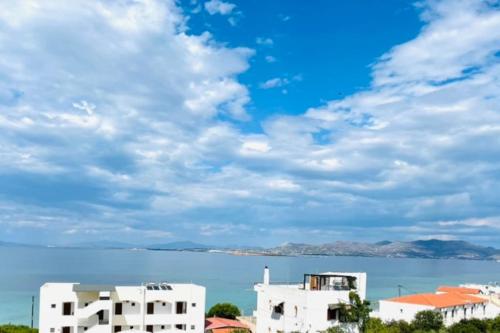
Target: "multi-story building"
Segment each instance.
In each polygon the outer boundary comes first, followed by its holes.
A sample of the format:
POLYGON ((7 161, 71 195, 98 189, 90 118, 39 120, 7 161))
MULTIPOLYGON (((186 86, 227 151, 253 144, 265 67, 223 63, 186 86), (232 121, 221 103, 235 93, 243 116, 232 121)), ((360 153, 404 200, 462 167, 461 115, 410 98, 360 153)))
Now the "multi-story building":
POLYGON ((463 319, 470 319, 474 318, 481 319, 495 317, 494 310, 495 306, 490 300, 490 296, 484 295, 480 289, 475 288, 442 286, 438 288, 435 293, 429 293, 408 295, 379 301, 379 310, 376 316, 385 321, 398 320, 403 320, 410 322, 414 319, 416 314, 421 311, 430 310, 438 312, 442 314, 444 320, 444 324, 448 326, 458 322, 463 319))
POLYGON ((154 333, 173 332, 200 333, 204 332, 205 288, 194 284, 186 284, 154 283, 136 286, 87 285, 76 283, 45 283, 40 290, 40 308, 39 333, 114 333, 128 331, 145 331, 154 333))
POLYGON ((317 274, 305 274, 302 283, 270 283, 270 270, 266 267, 264 271, 264 282, 256 284, 254 288, 257 293, 257 309, 253 312, 256 319, 256 333, 301 332, 314 332, 321 331, 334 326, 341 326, 350 331, 356 331, 355 325, 340 323, 340 304, 350 304, 349 292, 356 292, 363 301, 366 296, 366 273, 354 273, 332 272, 317 274))

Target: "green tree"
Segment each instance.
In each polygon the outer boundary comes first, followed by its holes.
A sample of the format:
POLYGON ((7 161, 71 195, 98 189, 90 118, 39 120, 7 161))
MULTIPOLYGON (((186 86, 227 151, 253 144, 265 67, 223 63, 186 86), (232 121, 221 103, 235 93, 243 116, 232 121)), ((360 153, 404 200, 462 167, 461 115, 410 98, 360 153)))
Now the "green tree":
POLYGON ((230 303, 218 303, 213 306, 212 306, 208 312, 207 316, 210 317, 217 317, 231 319, 236 319, 236 317, 241 315, 241 313, 237 306, 234 305, 230 303))
POLYGON ((435 311, 429 310, 424 310, 426 311, 421 311, 416 314, 415 318, 412 322, 412 326, 414 330, 427 331, 439 331, 443 326, 443 318, 441 313, 435 311))
POLYGON ((478 328, 472 323, 468 321, 463 320, 458 323, 454 324, 448 328, 447 332, 450 333, 486 333, 486 326, 484 330, 484 331, 478 328))
POLYGON ((394 328, 395 330, 395 332, 402 333, 413 333, 413 330, 410 324, 407 322, 403 320, 398 320, 400 321, 391 321, 385 325, 389 326, 387 327, 394 328))
POLYGON ((365 327, 369 319, 369 315, 371 311, 370 302, 366 300, 362 301, 357 293, 352 290, 349 294, 350 303, 346 304, 342 303, 339 308, 340 314, 340 322, 356 323, 361 332, 365 332, 365 327))

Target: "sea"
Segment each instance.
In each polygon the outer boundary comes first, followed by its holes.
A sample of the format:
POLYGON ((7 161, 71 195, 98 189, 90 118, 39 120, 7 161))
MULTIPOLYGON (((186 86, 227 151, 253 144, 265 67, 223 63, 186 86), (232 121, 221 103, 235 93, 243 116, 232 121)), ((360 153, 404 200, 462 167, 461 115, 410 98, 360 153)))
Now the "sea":
POLYGON ((398 285, 403 294, 419 292, 432 292, 437 286, 445 284, 453 285, 463 283, 484 283, 500 281, 500 263, 491 261, 350 257, 310 256, 291 257, 249 256, 236 256, 222 253, 103 249, 33 248, 25 247, 0 247, 0 323, 30 324, 32 296, 35 297, 34 326, 38 324, 38 299, 40 286, 47 282, 75 282, 95 284, 136 285, 148 282, 191 282, 205 286, 207 294, 207 308, 218 302, 230 302, 236 304, 245 315, 251 315, 256 303, 256 295, 253 289, 254 283, 262 281, 263 269, 266 265, 270 267, 271 282, 301 282, 305 273, 316 273, 328 271, 367 272, 368 280, 368 297, 376 309, 378 300, 398 296, 398 285))

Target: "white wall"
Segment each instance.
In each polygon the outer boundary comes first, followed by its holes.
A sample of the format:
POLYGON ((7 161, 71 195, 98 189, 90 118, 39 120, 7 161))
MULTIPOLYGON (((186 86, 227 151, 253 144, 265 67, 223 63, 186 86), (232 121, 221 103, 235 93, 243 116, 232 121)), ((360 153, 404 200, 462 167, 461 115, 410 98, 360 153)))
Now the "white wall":
POLYGON ((205 287, 189 284, 170 284, 173 290, 148 290, 142 286, 115 286, 115 291, 111 292, 109 301, 99 300, 99 292, 73 292, 74 283, 47 283, 42 286, 40 292, 40 333, 62 333, 62 326, 72 326, 71 333, 114 333, 114 326, 121 326, 121 331, 130 330, 145 330, 147 325, 153 325, 153 332, 156 333, 176 331, 175 324, 186 325, 186 333, 199 333, 204 332, 205 292, 205 287), (73 316, 62 316, 62 302, 73 302, 75 309, 73 316), (97 316, 96 312, 101 309, 105 309, 105 317, 109 315, 109 325, 97 325, 97 316), (186 313, 176 314, 175 302, 187 302, 186 313), (147 302, 154 302, 154 314, 150 315, 146 314, 146 306, 147 302), (122 315, 115 315, 115 303, 122 303, 122 315), (55 308, 51 308, 51 304, 55 304, 55 308))

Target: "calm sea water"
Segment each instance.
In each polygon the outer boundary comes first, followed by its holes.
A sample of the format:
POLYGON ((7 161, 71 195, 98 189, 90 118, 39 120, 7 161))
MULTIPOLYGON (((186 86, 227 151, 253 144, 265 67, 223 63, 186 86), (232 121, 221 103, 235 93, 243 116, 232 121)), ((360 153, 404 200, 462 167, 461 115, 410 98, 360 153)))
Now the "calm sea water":
MULTIPOLYGON (((314 273, 328 271, 363 271, 368 273, 368 299, 375 300, 398 295, 397 285, 401 284, 413 292, 433 291, 439 284, 455 284, 469 282, 485 283, 500 280, 500 263, 477 261, 377 258, 343 257, 283 257, 237 256, 209 253, 117 250, 64 249, 50 248, 0 248, 0 323, 11 323, 30 324, 31 296, 35 296, 37 300, 40 286, 46 282, 73 282, 128 285, 151 281, 190 282, 198 283, 207 287, 207 307, 217 302, 228 301, 237 304, 246 314, 250 314, 255 305, 256 298, 252 288, 254 283, 261 280, 263 267, 269 265, 271 272, 271 280, 278 282, 300 282, 304 273, 314 273)), ((37 322, 38 304, 35 306, 35 326, 37 322)))

